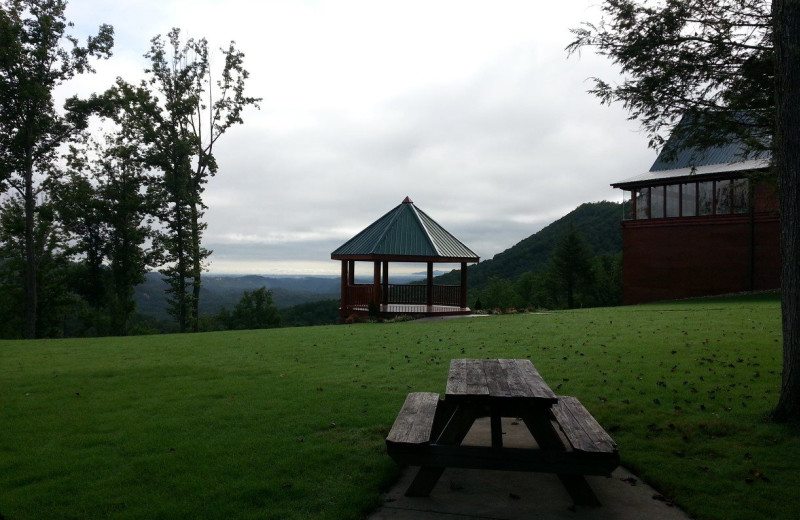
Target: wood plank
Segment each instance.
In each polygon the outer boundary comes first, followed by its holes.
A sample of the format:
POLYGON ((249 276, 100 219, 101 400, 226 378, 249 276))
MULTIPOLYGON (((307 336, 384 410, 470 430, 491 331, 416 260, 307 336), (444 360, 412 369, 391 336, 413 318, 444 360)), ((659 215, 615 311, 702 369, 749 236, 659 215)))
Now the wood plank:
POLYGON ((386 439, 387 444, 413 444, 417 445, 430 443, 439 397, 439 393, 417 392, 408 395, 386 439))
POLYGON ((447 387, 447 396, 459 398, 478 398, 487 397, 505 399, 535 399, 552 403, 557 401, 555 394, 546 383, 530 361, 526 359, 492 359, 488 360, 466 359, 455 359, 451 361, 447 387))
POLYGON ((551 408, 552 413, 574 450, 589 453, 613 453, 617 451, 616 443, 581 403, 575 397, 565 396, 559 396, 557 404, 551 408))
POLYGON ((464 395, 466 392, 466 359, 451 359, 446 391, 446 395, 464 395))
POLYGON ((482 361, 483 366, 486 379, 486 383, 488 392, 491 397, 510 397, 513 395, 509 387, 509 379, 506 372, 501 365, 500 360, 494 359, 482 361))
POLYGON ((524 360, 499 359, 498 362, 504 372, 509 391, 510 397, 521 398, 532 398, 536 397, 532 391, 530 386, 525 380, 525 374, 520 368, 520 363, 524 360))
POLYGON ((466 362, 466 395, 475 396, 489 396, 489 391, 487 385, 487 380, 483 360, 479 360, 467 359, 466 362))
POLYGON ((582 451, 593 452, 608 452, 616 450, 616 444, 584 406, 575 397, 569 397, 563 404, 571 415, 575 423, 579 424, 582 429, 584 434, 582 438, 583 446, 581 447, 582 451))
POLYGON ((528 359, 517 359, 515 360, 507 360, 521 376, 524 382, 528 385, 530 393, 530 397, 556 402, 558 398, 536 369, 534 365, 528 359))
MULTIPOLYGON (((570 452, 538 449, 479 446, 460 446, 432 444, 424 452, 406 448, 408 452, 408 464, 413 466, 417 465, 424 468, 455 468, 556 473, 560 475, 609 475, 618 464, 618 460, 610 455, 601 456, 570 452)), ((428 489, 417 489, 418 496, 426 496, 432 487, 428 489)), ((427 472, 432 476, 435 472, 427 472)), ((428 480, 426 475, 423 479, 428 480)))

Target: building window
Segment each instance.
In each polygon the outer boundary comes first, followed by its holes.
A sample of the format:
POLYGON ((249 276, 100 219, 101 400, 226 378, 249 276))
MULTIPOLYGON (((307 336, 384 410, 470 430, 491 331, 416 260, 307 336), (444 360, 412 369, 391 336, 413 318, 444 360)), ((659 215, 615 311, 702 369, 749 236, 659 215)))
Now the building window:
POLYGON ((680 210, 681 202, 681 186, 677 184, 666 186, 666 217, 679 217, 681 214, 680 210))
POLYGON ((650 188, 641 188, 635 192, 636 219, 649 219, 649 210, 650 188))
POLYGON ((697 215, 697 183, 687 183, 682 185, 681 186, 681 215, 688 217, 697 215))
POLYGON ((714 207, 714 181, 698 182, 697 185, 698 213, 701 216, 712 215, 714 207))
POLYGON ((650 200, 650 218, 664 218, 665 214, 665 204, 664 195, 665 191, 664 186, 655 186, 651 187, 650 200))
POLYGON ((720 180, 715 182, 715 214, 721 215, 730 214, 731 212, 731 180, 720 180))
POLYGON ((747 213, 749 210, 749 184, 748 179, 739 179, 732 181, 731 192, 732 213, 738 214, 747 213))
MULTIPOLYGON (((747 179, 706 181, 664 185, 640 188, 631 192, 634 209, 632 218, 637 219, 688 217, 716 215, 742 214, 748 212, 750 208, 749 183, 747 179)), ((626 213, 624 219, 631 218, 630 214, 626 213)))

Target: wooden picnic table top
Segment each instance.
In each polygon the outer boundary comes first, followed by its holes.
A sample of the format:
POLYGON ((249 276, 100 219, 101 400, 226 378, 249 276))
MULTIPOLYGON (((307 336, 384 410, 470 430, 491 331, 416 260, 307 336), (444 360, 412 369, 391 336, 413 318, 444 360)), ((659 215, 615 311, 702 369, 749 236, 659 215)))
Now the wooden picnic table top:
POLYGON ((544 380, 530 361, 526 359, 451 359, 446 392, 446 398, 450 400, 529 400, 538 404, 552 405, 558 401, 557 397, 544 380))

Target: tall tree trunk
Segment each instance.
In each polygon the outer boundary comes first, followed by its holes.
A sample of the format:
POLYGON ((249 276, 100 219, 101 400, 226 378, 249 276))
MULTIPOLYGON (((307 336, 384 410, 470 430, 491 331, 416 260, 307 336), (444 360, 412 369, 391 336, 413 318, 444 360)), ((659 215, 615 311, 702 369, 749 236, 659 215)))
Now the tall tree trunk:
POLYGON ((176 251, 177 261, 175 277, 176 277, 174 288, 175 292, 174 296, 177 308, 177 313, 176 317, 179 325, 179 331, 182 333, 186 332, 187 326, 187 314, 186 281, 187 275, 186 254, 184 248, 185 241, 182 211, 179 211, 178 217, 179 223, 176 229, 176 235, 177 249, 176 251))
POLYGON ((38 308, 38 298, 35 238, 35 195, 33 187, 33 154, 32 147, 26 150, 24 181, 25 230, 24 237, 25 271, 24 276, 25 298, 25 324, 24 335, 25 339, 32 339, 36 337, 37 314, 38 308))
POLYGON ((800 30, 800 0, 773 0, 772 8, 776 59, 776 132, 773 145, 774 149, 773 160, 779 183, 782 264, 781 283, 783 337, 783 367, 781 393, 773 416, 776 421, 800 420, 800 240, 800 30))
MULTIPOLYGON (((199 307, 201 284, 201 278, 203 254, 201 248, 200 226, 199 217, 198 204, 195 200, 191 206, 191 228, 192 248, 191 252, 192 270, 192 289, 191 310, 192 330, 199 333, 199 307)), ((197 188, 195 188, 195 193, 192 194, 193 197, 199 197, 196 193, 197 188)))

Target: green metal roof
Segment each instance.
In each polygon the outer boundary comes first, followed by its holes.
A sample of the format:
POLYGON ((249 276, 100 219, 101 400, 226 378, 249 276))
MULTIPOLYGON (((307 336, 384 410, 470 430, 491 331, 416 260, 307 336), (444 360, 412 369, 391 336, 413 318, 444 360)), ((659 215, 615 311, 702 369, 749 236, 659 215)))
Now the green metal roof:
MULTIPOLYGON (((692 117, 685 116, 674 129, 667 142, 648 172, 614 183, 613 187, 625 189, 633 189, 644 186, 674 182, 683 178, 696 179, 700 176, 741 176, 745 171, 765 169, 771 165, 771 154, 769 150, 750 150, 741 139, 729 134, 726 142, 701 148, 696 146, 687 145, 688 130, 695 125, 692 117)), ((753 121, 745 115, 741 114, 737 116, 745 125, 753 121)))
POLYGON ((421 210, 416 207, 407 196, 404 201, 330 254, 333 259, 391 259, 397 261, 428 261, 478 262, 478 256, 421 210))

